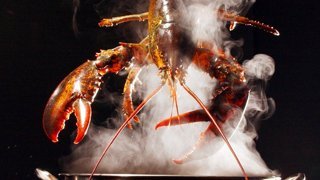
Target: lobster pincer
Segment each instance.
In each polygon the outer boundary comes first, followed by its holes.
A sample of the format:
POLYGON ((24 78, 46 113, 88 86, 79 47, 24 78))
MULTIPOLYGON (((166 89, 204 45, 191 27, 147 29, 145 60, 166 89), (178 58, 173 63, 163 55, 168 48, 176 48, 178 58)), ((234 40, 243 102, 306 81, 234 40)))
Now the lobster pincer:
POLYGON ((130 65, 135 53, 135 49, 125 45, 121 45, 113 49, 107 50, 101 50, 101 52, 96 54, 96 60, 88 61, 84 63, 69 74, 57 87, 49 99, 45 108, 43 116, 43 127, 48 137, 54 142, 58 142, 58 136, 61 130, 64 129, 65 121, 69 119, 69 116, 73 113, 75 114, 77 121, 77 135, 74 141, 75 144, 79 143, 83 138, 87 131, 91 118, 91 104, 96 96, 102 82, 101 80, 102 76, 108 73, 117 73, 124 68, 130 66, 130 65))

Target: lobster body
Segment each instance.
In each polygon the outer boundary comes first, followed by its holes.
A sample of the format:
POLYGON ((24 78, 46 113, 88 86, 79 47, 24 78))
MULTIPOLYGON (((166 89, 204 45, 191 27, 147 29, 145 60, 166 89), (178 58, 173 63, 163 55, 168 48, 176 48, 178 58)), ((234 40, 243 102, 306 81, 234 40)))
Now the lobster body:
POLYGON ((153 61, 159 69, 160 71, 164 71, 165 77, 170 78, 174 81, 178 74, 185 74, 185 71, 191 62, 192 56, 194 51, 193 44, 189 40, 187 36, 187 32, 182 28, 180 19, 182 18, 178 8, 180 1, 160 0, 153 0, 150 2, 149 13, 149 22, 148 26, 149 36, 149 51, 152 57, 153 61))
MULTIPOLYGON (((165 126, 204 121, 211 121, 207 129, 201 135, 206 136, 213 133, 222 136, 240 167, 245 177, 247 176, 239 160, 221 129, 221 125, 231 117, 235 108, 245 109, 249 91, 247 86, 243 68, 233 57, 216 48, 214 43, 204 42, 193 42, 189 36, 191 34, 186 26, 184 16, 181 9, 183 1, 179 0, 150 0, 149 12, 112 18, 102 20, 98 25, 108 27, 131 21, 141 21, 148 20, 148 36, 139 43, 122 43, 114 49, 102 50, 96 56, 96 60, 86 62, 68 75, 60 84, 49 99, 43 114, 43 127, 48 137, 54 142, 58 142, 58 134, 64 127, 65 122, 74 111, 77 121, 78 133, 74 143, 79 143, 86 134, 91 118, 91 109, 90 105, 94 100, 101 83, 101 77, 108 73, 116 73, 125 68, 130 70, 124 89, 123 109, 125 121, 107 146, 95 168, 94 172, 102 158, 116 138, 126 125, 131 129, 130 119, 140 122, 137 114, 150 99, 158 92, 164 84, 168 84, 178 115, 161 121, 155 127, 159 128, 165 126), (205 106, 195 93, 186 86, 184 79, 187 69, 191 63, 218 81, 218 85, 212 94, 212 99, 209 105, 205 106), (148 96, 140 105, 135 108, 132 102, 132 94, 135 81, 143 66, 149 64, 155 64, 159 70, 159 74, 162 81, 161 86, 148 96), (202 109, 189 112, 179 115, 176 91, 176 81, 198 102, 202 109)), ((277 30, 265 24, 235 14, 218 8, 216 11, 220 20, 230 21, 232 30, 238 23, 257 27, 275 35, 280 35, 277 30)), ((194 159, 194 152, 203 142, 203 136, 194 148, 180 159, 174 160, 177 164, 185 161, 194 159)))

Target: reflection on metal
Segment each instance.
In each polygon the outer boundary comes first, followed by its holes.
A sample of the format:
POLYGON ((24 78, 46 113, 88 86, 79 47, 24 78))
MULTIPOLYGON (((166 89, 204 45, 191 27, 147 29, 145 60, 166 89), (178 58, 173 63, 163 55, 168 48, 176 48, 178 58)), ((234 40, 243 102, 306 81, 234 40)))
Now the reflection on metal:
POLYGON ((37 168, 36 168, 35 172, 38 178, 42 180, 58 180, 57 178, 47 171, 37 168))
MULTIPOLYGON (((203 176, 183 175, 168 175, 148 174, 96 174, 93 176, 93 180, 103 180, 101 179, 108 180, 173 180, 180 179, 187 180, 192 179, 207 180, 242 180, 245 178, 241 177, 228 177, 208 176, 203 176)), ((61 180, 86 180, 89 178, 90 174, 81 173, 79 174, 75 174, 69 173, 71 174, 65 173, 60 173, 59 176, 61 180)), ((250 180, 267 180, 265 179, 272 180, 278 180, 279 177, 270 178, 264 177, 249 177, 250 180)))
POLYGON ((306 180, 307 179, 305 174, 303 173, 300 173, 293 175, 285 179, 286 180, 306 180))
MULTIPOLYGON (((181 175, 170 175, 150 174, 95 174, 93 177, 94 180, 148 180, 163 180, 188 179, 211 180, 243 180, 243 177, 229 177, 207 176, 203 176, 181 175)), ((299 173, 294 175, 293 175, 286 178, 279 175, 280 176, 264 177, 249 177, 250 180, 306 180, 306 177, 304 173, 299 173)), ((60 173, 59 175, 59 179, 64 180, 86 180, 89 178, 90 174, 82 173, 60 173)))

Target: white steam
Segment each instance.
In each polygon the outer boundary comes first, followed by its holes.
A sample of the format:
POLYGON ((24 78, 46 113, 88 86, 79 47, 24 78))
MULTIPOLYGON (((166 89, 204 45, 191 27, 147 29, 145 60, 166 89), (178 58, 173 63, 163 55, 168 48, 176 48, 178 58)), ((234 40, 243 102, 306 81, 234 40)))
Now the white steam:
MULTIPOLYGON (((172 109, 172 100, 169 89, 165 86, 146 106, 139 115, 141 122, 141 127, 134 130, 125 129, 115 142, 96 171, 102 173, 176 174, 193 175, 234 176, 242 176, 241 171, 230 151, 226 146, 224 141, 218 136, 213 138, 209 145, 199 152, 209 151, 211 156, 205 157, 179 165, 173 163, 172 159, 179 158, 191 149, 198 139, 200 135, 208 126, 208 122, 202 122, 179 126, 165 127, 155 130, 156 123, 163 119, 170 117, 171 113, 176 114, 172 109)), ((254 140, 257 136, 255 126, 259 119, 268 117, 274 111, 274 101, 266 97, 264 90, 264 84, 255 83, 257 79, 266 82, 270 79, 274 72, 275 66, 271 57, 264 55, 257 55, 252 60, 248 60, 243 63, 248 80, 248 85, 251 90, 247 104, 244 112, 235 108, 236 115, 230 120, 225 123, 223 129, 230 141, 231 145, 235 151, 248 175, 253 176, 267 176, 273 173, 266 165, 255 148, 254 140)), ((222 7, 228 9, 245 11, 254 1, 234 0, 221 1, 207 0, 181 0, 181 11, 184 15, 185 26, 190 28, 193 42, 202 41, 208 41, 220 47, 226 48, 225 44, 231 41, 225 27, 225 23, 220 21, 215 15, 214 10, 222 7)), ((70 156, 63 158, 63 168, 69 172, 76 173, 91 172, 93 167, 106 145, 114 134, 116 130, 107 129, 91 125, 84 142, 79 145, 72 146, 73 151, 70 156)), ((205 104, 209 104, 212 97, 212 92, 218 82, 207 74, 200 71, 192 65, 188 69, 188 74, 186 78, 186 83, 205 104)), ((157 67, 152 65, 144 68, 139 76, 142 86, 137 87, 138 94, 147 95, 160 85, 160 80, 157 67)), ((179 112, 181 113, 201 108, 178 84, 177 89, 179 112)), ((120 117, 114 121, 124 122, 120 117)))
POLYGON ((247 75, 248 85, 252 90, 251 94, 251 98, 249 100, 249 106, 246 112, 246 116, 257 126, 260 124, 257 121, 265 119, 270 117, 274 113, 275 109, 275 103, 273 99, 266 96, 265 91, 265 87, 268 81, 275 72, 275 67, 274 60, 270 56, 263 54, 257 54, 251 60, 247 60, 243 62, 243 66, 247 75))
POLYGON ((263 54, 256 54, 253 59, 248 61, 244 61, 243 66, 245 69, 246 74, 251 78, 255 78, 263 80, 269 80, 274 73, 275 71, 275 66, 274 61, 270 56, 263 54))

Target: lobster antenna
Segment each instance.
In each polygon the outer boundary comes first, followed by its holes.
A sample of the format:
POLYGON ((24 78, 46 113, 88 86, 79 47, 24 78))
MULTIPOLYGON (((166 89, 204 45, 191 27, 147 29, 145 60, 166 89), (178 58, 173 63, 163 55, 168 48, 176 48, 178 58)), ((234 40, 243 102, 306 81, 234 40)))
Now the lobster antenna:
POLYGON ((73 10, 72 21, 72 25, 73 31, 75 36, 78 37, 79 33, 79 30, 77 22, 77 16, 80 5, 80 0, 73 0, 73 10))
POLYGON ((246 180, 248 180, 248 177, 241 163, 232 147, 225 135, 221 128, 218 125, 216 121, 212 116, 209 111, 205 106, 203 103, 195 93, 187 86, 182 82, 180 80, 180 82, 182 86, 194 99, 199 104, 209 117, 212 122, 215 126, 219 132, 223 139, 227 145, 232 154, 237 162, 240 168, 242 173, 244 176, 246 180))
POLYGON ((180 123, 180 116, 177 97, 176 87, 173 81, 171 80, 173 79, 169 79, 169 85, 172 97, 172 108, 171 113, 169 126, 171 125, 171 121, 173 114, 173 109, 175 106, 178 122, 179 120, 179 125, 180 123))
POLYGON ((179 123, 180 125, 180 116, 178 104, 177 95, 175 90, 174 94, 174 98, 173 96, 175 104, 175 105, 177 116, 179 123))
POLYGON ((142 108, 160 91, 163 86, 163 84, 160 85, 162 86, 160 86, 156 89, 143 100, 134 111, 123 123, 119 128, 112 138, 111 139, 105 148, 99 159, 95 165, 93 170, 92 170, 91 174, 89 178, 89 180, 92 180, 92 178, 99 165, 109 149, 119 135, 127 125, 130 120, 139 113, 142 108))
POLYGON ((170 116, 169 126, 171 126, 171 123, 173 115, 174 108, 175 102, 175 100, 173 96, 174 96, 173 93, 172 89, 171 91, 172 97, 172 104, 170 116))

